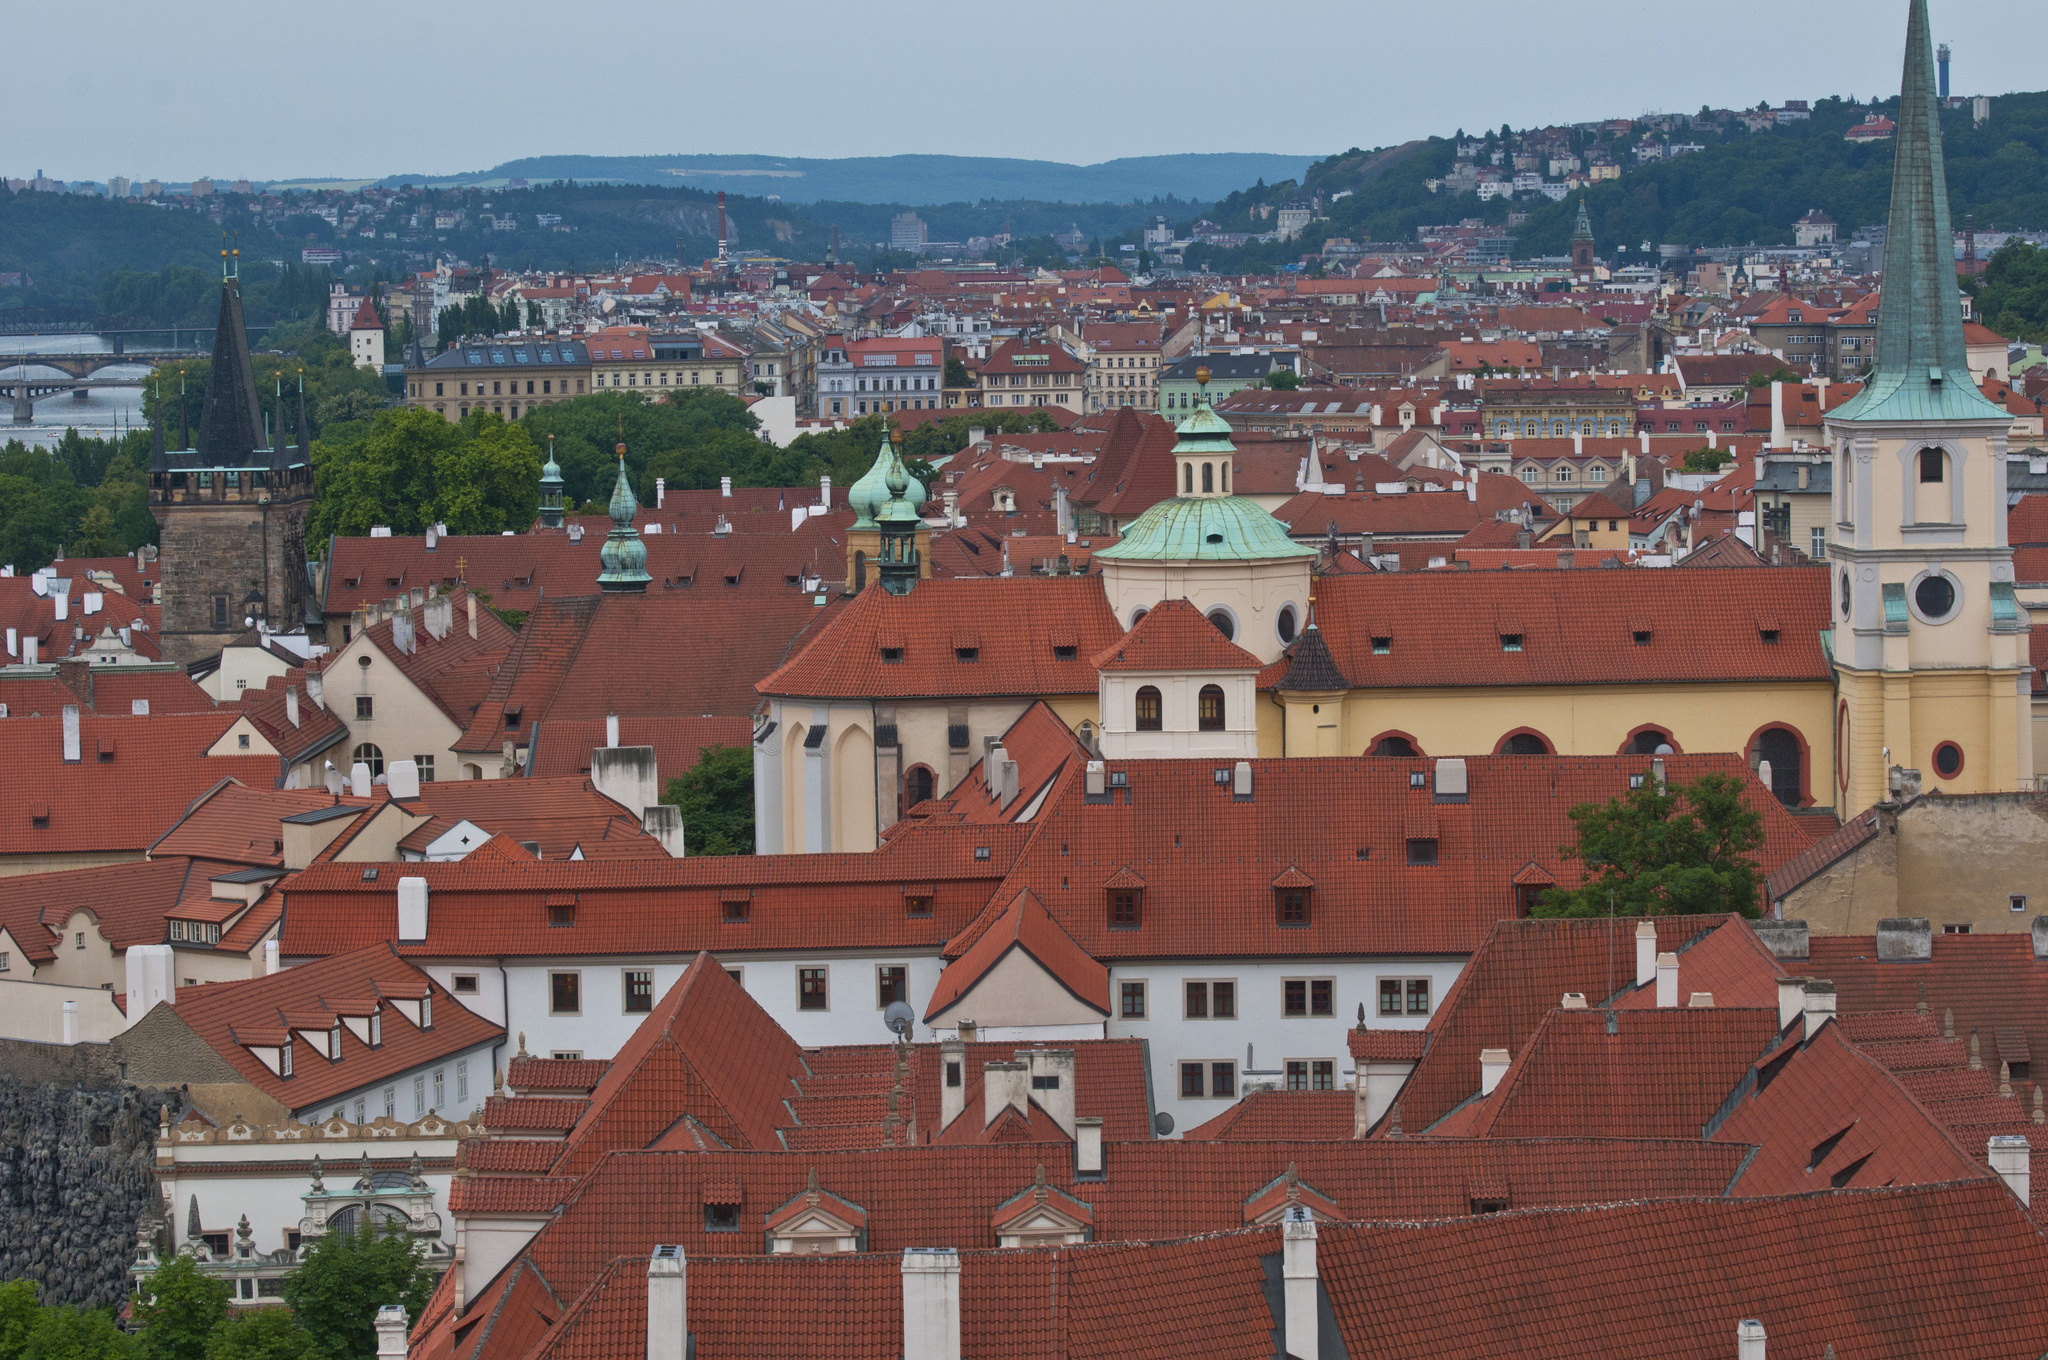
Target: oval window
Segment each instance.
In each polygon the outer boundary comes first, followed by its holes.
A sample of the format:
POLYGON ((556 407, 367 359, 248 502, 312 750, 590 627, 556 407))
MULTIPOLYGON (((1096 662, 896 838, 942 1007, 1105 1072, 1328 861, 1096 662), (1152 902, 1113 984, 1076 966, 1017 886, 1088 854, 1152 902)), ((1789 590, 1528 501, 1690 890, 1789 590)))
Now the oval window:
POLYGON ((1933 763, 1936 773, 1944 778, 1952 778, 1959 774, 1964 765, 1964 756, 1960 746, 1953 742, 1944 742, 1937 746, 1933 754, 1933 763))
POLYGON ((1954 609, 1956 598, 1955 589, 1951 579, 1940 575, 1928 575, 1921 580, 1915 588, 1914 596, 1917 607, 1926 618, 1937 622, 1947 618, 1954 609))
POLYGON ((1851 610, 1852 590, 1850 577, 1848 571, 1842 571, 1840 578, 1841 591, 1840 606, 1843 618, 1849 617, 1851 610))
POLYGON ((1208 616, 1209 620, 1227 640, 1234 640, 1234 623, 1229 614, 1219 609, 1208 616))
POLYGON ((1297 625, 1295 611, 1290 605, 1280 610, 1277 620, 1277 634, 1283 644, 1291 644, 1297 634, 1297 625))

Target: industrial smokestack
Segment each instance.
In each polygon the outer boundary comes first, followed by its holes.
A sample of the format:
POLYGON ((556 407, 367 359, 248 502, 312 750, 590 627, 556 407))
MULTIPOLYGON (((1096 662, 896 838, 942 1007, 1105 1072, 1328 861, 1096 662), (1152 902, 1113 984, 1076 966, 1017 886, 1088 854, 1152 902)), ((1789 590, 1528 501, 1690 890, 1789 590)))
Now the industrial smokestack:
POLYGON ((721 265, 728 263, 728 237, 725 198, 725 192, 721 190, 718 194, 718 260, 721 265))

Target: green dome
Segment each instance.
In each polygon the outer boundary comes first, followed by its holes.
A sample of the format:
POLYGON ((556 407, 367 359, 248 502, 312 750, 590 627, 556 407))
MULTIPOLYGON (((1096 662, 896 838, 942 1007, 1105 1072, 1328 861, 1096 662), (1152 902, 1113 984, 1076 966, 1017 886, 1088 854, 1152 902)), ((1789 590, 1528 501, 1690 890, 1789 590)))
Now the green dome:
POLYGON ((561 486, 563 481, 560 467, 553 458, 552 452, 544 464, 540 481, 544 488, 561 486))
POLYGON ((1284 526, 1256 502, 1236 495, 1198 498, 1176 498, 1156 503, 1128 527, 1117 544, 1095 552, 1096 559, 1132 561, 1256 561, 1315 557, 1317 549, 1291 541, 1284 526))
POLYGON ((882 507, 892 499, 899 497, 908 502, 912 510, 920 513, 927 499, 927 490, 916 478, 912 477, 886 432, 873 466, 848 490, 848 503, 856 514, 855 528, 872 527, 878 519, 882 507))

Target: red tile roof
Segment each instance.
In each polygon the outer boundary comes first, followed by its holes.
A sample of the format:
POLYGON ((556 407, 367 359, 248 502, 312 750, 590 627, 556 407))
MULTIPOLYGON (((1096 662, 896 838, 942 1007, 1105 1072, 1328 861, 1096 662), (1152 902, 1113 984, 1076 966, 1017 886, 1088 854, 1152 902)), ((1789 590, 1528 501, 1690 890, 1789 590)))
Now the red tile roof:
POLYGON ((1156 605, 1127 633, 1092 656, 1091 663, 1098 671, 1183 671, 1258 670, 1261 666, 1259 659, 1233 643, 1187 599, 1167 599, 1156 605))
MULTIPOLYGON (((696 767, 705 746, 748 747, 752 740, 753 726, 749 717, 679 717, 633 716, 619 718, 620 746, 653 746, 656 756, 658 775, 662 785, 696 767)), ((526 774, 536 778, 589 774, 593 750, 606 744, 607 725, 604 718, 567 719, 543 719, 531 732, 526 774)))
POLYGON ((1072 936, 1049 916, 1044 907, 1029 890, 1019 893, 944 970, 925 1013, 927 1021, 941 1015, 970 994, 976 985, 1014 950, 1026 954, 1078 1000, 1107 1017, 1110 1010, 1108 970, 1078 945, 1072 936))
POLYGON ((666 858, 662 843, 642 830, 637 811, 625 808, 594 789, 587 777, 559 777, 423 782, 418 800, 432 816, 428 821, 403 836, 400 850, 423 854, 428 845, 465 820, 487 832, 519 844, 538 843, 543 859, 565 858, 579 850, 585 858, 666 858))
POLYGON ((302 964, 269 976, 179 990, 174 1013, 250 1084, 297 1111, 421 1065, 502 1038, 504 1030, 475 1014, 386 944, 373 946, 302 964), (340 1060, 331 1060, 309 1043, 294 1043, 294 1075, 278 1076, 244 1045, 277 1044, 291 1028, 326 1028, 364 998, 418 997, 432 991, 432 1028, 421 1029, 396 1006, 382 1005, 381 1044, 372 1048, 342 1024, 340 1060))
POLYGON ((285 818, 343 802, 368 807, 368 800, 338 799, 324 789, 288 790, 250 786, 230 780, 196 801, 148 850, 154 856, 188 856, 251 866, 282 866, 283 858, 281 821, 285 818))
POLYGON ((1353 1137, 1356 1099, 1351 1091, 1255 1091, 1229 1106, 1223 1113, 1182 1133, 1183 1140, 1250 1142, 1309 1140, 1337 1141, 1353 1137))
POLYGON ((1095 694, 1100 684, 1090 658, 1122 635, 1094 578, 955 579, 923 581, 907 595, 894 596, 874 585, 860 594, 786 663, 759 682, 759 693, 806 698, 1095 694), (900 654, 900 660, 885 660, 884 649, 900 654))
MULTIPOLYGON (((19 946, 32 968, 55 961, 55 946, 70 915, 82 909, 94 913, 100 932, 116 950, 166 941, 165 919, 185 894, 192 875, 192 861, 181 856, 156 860, 47 873, 0 877, 0 924, 19 946)), ((200 894, 206 892, 202 875, 200 894)))

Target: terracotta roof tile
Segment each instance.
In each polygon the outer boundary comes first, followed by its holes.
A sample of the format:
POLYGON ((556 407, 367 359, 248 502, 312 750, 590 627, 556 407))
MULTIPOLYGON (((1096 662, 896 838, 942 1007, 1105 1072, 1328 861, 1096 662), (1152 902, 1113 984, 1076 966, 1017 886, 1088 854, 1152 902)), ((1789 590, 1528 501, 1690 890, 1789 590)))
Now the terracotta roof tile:
POLYGON ((1098 671, 1257 670, 1262 665, 1256 657, 1235 645, 1187 599, 1168 599, 1153 607, 1130 631, 1093 655, 1090 662, 1098 671))

